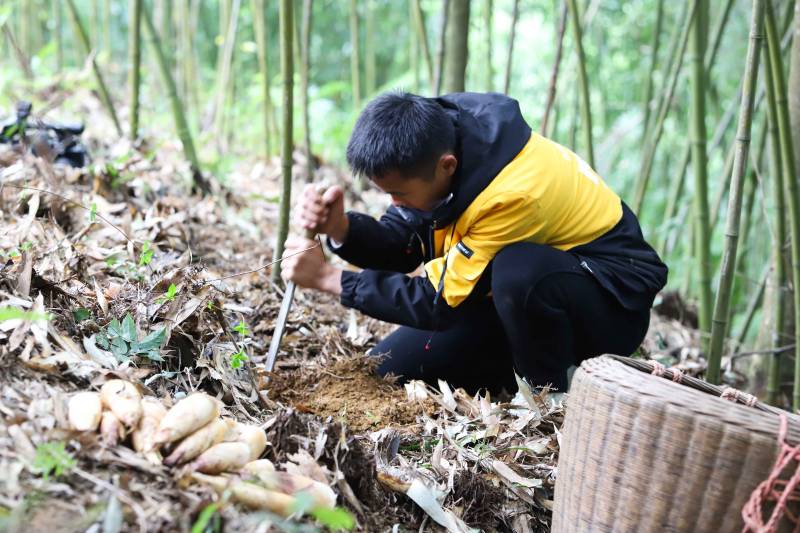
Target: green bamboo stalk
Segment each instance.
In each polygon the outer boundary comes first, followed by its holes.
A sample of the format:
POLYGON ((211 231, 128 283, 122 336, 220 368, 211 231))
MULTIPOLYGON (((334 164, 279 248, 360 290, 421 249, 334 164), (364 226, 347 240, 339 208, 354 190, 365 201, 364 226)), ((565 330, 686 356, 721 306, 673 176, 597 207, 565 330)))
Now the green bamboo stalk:
POLYGON ((55 42, 56 52, 56 72, 61 73, 64 67, 64 63, 63 40, 62 36, 63 16, 62 4, 61 0, 53 0, 52 5, 53 3, 55 25, 53 31, 53 37, 55 42))
POLYGON ((272 154, 272 126, 273 107, 270 92, 270 81, 268 57, 268 43, 266 31, 266 22, 264 0, 251 0, 251 4, 254 15, 254 32, 256 37, 258 62, 261 76, 261 90, 264 109, 263 116, 264 122, 263 126, 264 144, 264 156, 268 161, 272 154))
POLYGON ((150 14, 146 9, 141 9, 141 19, 151 47, 154 53, 156 61, 163 83, 167 90, 167 95, 170 102, 176 132, 182 144, 185 157, 189 163, 193 181, 193 188, 208 194, 211 190, 209 185, 202 173, 200 163, 196 153, 192 136, 185 117, 183 106, 178 95, 176 85, 169 67, 168 60, 163 52, 159 37, 150 14))
POLYGON ((111 10, 111 4, 110 0, 103 0, 103 45, 106 55, 106 61, 112 62, 113 58, 111 36, 111 27, 112 23, 111 10))
MULTIPOLYGON (((419 40, 415 32, 409 32, 409 70, 411 71, 413 78, 412 91, 417 95, 420 91, 420 75, 419 60, 420 48, 419 40)), ((414 2, 417 0, 409 0, 408 4, 409 8, 409 22, 411 26, 415 26, 415 9, 414 2)))
POLYGON ((671 105, 689 39, 690 30, 693 25, 700 0, 692 0, 691 6, 684 13, 682 29, 678 39, 674 41, 673 52, 666 84, 659 102, 658 113, 652 129, 645 139, 644 153, 640 170, 636 184, 635 196, 633 206, 634 212, 641 213, 655 158, 656 149, 661 137, 665 120, 671 105))
POLYGON ((301 106, 304 131, 304 150, 306 158, 305 173, 305 181, 309 183, 313 182, 314 166, 311 144, 310 132, 309 99, 308 93, 310 64, 310 41, 312 18, 312 0, 303 0, 302 24, 301 33, 302 37, 301 41, 301 106))
POLYGON ((553 107, 556 96, 557 81, 560 69, 560 65, 563 52, 563 39, 565 34, 568 11, 568 7, 565 0, 562 5, 561 15, 560 15, 557 34, 557 43, 555 59, 548 87, 547 99, 544 113, 540 128, 540 134, 546 135, 550 113, 553 107))
MULTIPOLYGON (((412 39, 419 49, 421 49, 423 58, 426 66, 429 85, 433 86, 434 74, 434 68, 430 50, 424 16, 421 5, 420 0, 410 0, 410 12, 416 35, 416 39, 412 39)), ((414 58, 417 62, 419 58, 414 58)))
POLYGON ((712 383, 719 383, 723 343, 727 327, 730 303, 730 297, 736 265, 738 241, 741 220, 742 192, 749 152, 752 118, 761 49, 763 38, 763 22, 764 0, 753 0, 752 15, 750 30, 750 38, 745 67, 742 97, 736 141, 736 147, 727 214, 725 242, 720 272, 719 284, 712 323, 711 338, 706 379, 712 383))
POLYGON ((228 18, 228 25, 225 36, 221 67, 217 81, 216 97, 215 102, 214 127, 215 137, 218 142, 217 148, 221 152, 227 150, 227 121, 230 101, 232 103, 233 79, 233 61, 241 0, 233 0, 228 18))
POLYGON ((592 123, 591 108, 589 90, 589 84, 586 71, 585 57, 583 49, 579 14, 576 0, 567 0, 569 10, 571 17, 570 22, 572 26, 574 42, 577 56, 579 84, 581 108, 581 116, 584 135, 584 141, 588 164, 595 169, 594 155, 592 137, 592 123))
POLYGON ((87 56, 91 56, 91 62, 93 71, 102 101, 114 125, 117 134, 122 138, 123 134, 114 106, 100 70, 95 58, 91 53, 91 45, 88 37, 73 0, 67 0, 67 6, 79 40, 87 56))
MULTIPOLYGON (((288 235, 289 223, 289 212, 291 200, 293 135, 293 82, 294 70, 292 50, 293 12, 293 0, 280 0, 279 10, 280 56, 282 87, 282 133, 281 154, 282 186, 279 209, 278 230, 274 259, 276 261, 282 257, 285 241, 288 235)), ((272 280, 277 284, 280 280, 280 265, 278 261, 272 271, 272 280)))
POLYGON ((375 42, 375 13, 377 6, 373 0, 367 0, 366 6, 365 27, 365 91, 368 98, 375 93, 377 85, 375 42))
MULTIPOLYGON (((795 330, 795 337, 800 331, 800 290, 796 289, 800 286, 800 196, 795 171, 795 163, 792 151, 792 133, 789 121, 786 87, 781 57, 779 37, 776 26, 774 12, 770 0, 766 0, 765 12, 767 40, 776 105, 784 183, 788 185, 787 190, 790 215, 792 252, 791 252, 793 295, 795 330)), ((795 339, 795 366, 793 396, 793 410, 800 409, 800 343, 795 339)))
MULTIPOLYGON (((778 114, 772 68, 766 49, 764 63, 768 109, 768 132, 770 139, 770 160, 773 179, 773 194, 775 218, 775 241, 773 245, 772 261, 773 265, 772 284, 776 293, 774 300, 773 327, 771 338, 771 344, 773 349, 781 346, 781 334, 785 319, 785 309, 783 297, 783 291, 785 287, 786 275, 784 260, 784 253, 786 241, 785 194, 781 156, 780 137, 778 126, 778 114)), ((770 357, 767 388, 769 404, 775 404, 778 398, 780 386, 780 354, 776 353, 770 357)))
MULTIPOLYGON (((690 126, 689 135, 692 146, 692 164, 694 172, 694 207, 693 211, 696 235, 696 246, 695 250, 696 272, 699 272, 699 324, 701 332, 710 333, 712 326, 712 312, 713 302, 711 280, 710 234, 708 200, 708 175, 706 145, 705 106, 706 76, 703 61, 707 31, 707 16, 708 0, 698 0, 698 12, 693 21, 690 36, 690 86, 691 90, 690 107, 690 126)), ((710 364, 708 374, 711 379, 719 380, 710 364)))
POLYGON ((139 104, 141 69, 141 22, 142 0, 130 0, 129 7, 129 61, 130 65, 129 76, 130 106, 130 139, 135 141, 138 137, 139 125, 139 104))
POLYGON ((513 6, 511 26, 510 29, 510 37, 507 52, 507 57, 504 81, 504 93, 509 94, 511 76, 513 61, 513 51, 516 33, 516 28, 519 16, 519 0, 514 0, 513 6))
POLYGON ((485 0, 484 7, 485 44, 486 92, 493 92, 493 82, 494 72, 492 58, 493 44, 492 46, 493 36, 493 0, 485 0))
POLYGON ((434 95, 439 95, 441 92, 444 74, 445 57, 447 50, 447 28, 449 24, 450 0, 443 0, 443 3, 439 35, 440 39, 437 54, 437 60, 435 70, 435 77, 433 83, 433 89, 434 95))
POLYGON ((448 20, 446 35, 448 44, 445 51, 443 88, 446 93, 464 92, 465 88, 465 80, 468 55, 470 4, 469 0, 456 0, 450 3, 450 16, 448 20))
POLYGON ((658 0, 655 23, 650 50, 650 62, 645 83, 645 89, 643 131, 643 137, 648 131, 652 106, 653 92, 653 77, 658 57, 662 25, 664 0, 658 0))
POLYGON ((360 74, 360 49, 358 8, 356 0, 350 0, 349 20, 350 24, 350 33, 351 53, 350 57, 351 67, 351 83, 354 109, 360 109, 361 105, 360 74))

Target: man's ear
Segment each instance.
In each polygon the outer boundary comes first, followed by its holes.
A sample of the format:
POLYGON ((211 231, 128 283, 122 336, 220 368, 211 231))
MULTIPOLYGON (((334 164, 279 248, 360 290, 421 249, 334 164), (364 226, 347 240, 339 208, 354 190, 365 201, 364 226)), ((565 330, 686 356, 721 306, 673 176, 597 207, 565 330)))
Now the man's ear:
POLYGON ((454 174, 458 165, 458 161, 455 155, 451 153, 445 153, 440 157, 439 164, 443 171, 444 171, 445 175, 450 176, 454 174))

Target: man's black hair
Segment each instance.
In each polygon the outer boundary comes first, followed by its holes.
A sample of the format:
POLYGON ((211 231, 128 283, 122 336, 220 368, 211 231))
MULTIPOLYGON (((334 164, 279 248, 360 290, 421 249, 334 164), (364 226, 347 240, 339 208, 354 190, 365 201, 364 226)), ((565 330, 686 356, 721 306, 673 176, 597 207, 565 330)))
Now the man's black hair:
POLYGON ((377 179, 392 171, 397 171, 404 175, 428 171, 434 168, 440 156, 455 149, 455 130, 453 122, 442 107, 433 99, 398 91, 383 93, 371 101, 361 113, 352 132, 347 148, 347 161, 355 174, 377 179))

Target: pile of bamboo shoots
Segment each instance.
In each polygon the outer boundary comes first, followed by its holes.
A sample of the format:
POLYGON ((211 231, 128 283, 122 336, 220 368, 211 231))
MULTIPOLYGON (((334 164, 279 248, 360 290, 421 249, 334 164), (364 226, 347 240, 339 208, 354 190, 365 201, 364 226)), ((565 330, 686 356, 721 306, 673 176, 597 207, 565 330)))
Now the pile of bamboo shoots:
POLYGON ((178 467, 193 480, 207 484, 220 493, 229 490, 233 500, 251 508, 265 509, 285 517, 293 513, 296 495, 301 492, 308 493, 315 506, 334 507, 337 495, 325 483, 300 475, 278 471, 268 459, 259 459, 267 445, 266 432, 261 428, 221 417, 219 401, 204 393, 192 393, 167 410, 157 398, 144 398, 133 383, 113 378, 102 385, 100 392, 81 392, 70 397, 68 405, 68 420, 73 430, 99 432, 104 443, 110 446, 121 444, 129 437, 133 449, 155 464, 178 467))

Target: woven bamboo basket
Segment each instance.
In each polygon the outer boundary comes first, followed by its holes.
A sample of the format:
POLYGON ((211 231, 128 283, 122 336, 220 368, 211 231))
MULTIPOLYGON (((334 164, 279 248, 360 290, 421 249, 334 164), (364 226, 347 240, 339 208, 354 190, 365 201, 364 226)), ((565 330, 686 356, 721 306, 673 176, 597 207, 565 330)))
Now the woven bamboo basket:
MULTIPOLYGON (((740 511, 755 488, 769 475, 778 452, 779 413, 788 414, 787 444, 796 445, 800 440, 800 418, 759 402, 752 406, 720 398, 723 389, 684 375, 680 384, 671 380, 678 373, 668 370, 660 377, 652 374, 653 366, 648 362, 615 356, 601 356, 584 361, 575 373, 567 401, 555 491, 552 531, 557 533, 594 532, 662 532, 667 531, 740 532, 744 524, 740 511)), ((797 501, 788 509, 798 515, 797 501)), ((765 514, 774 508, 765 504, 765 514)))

